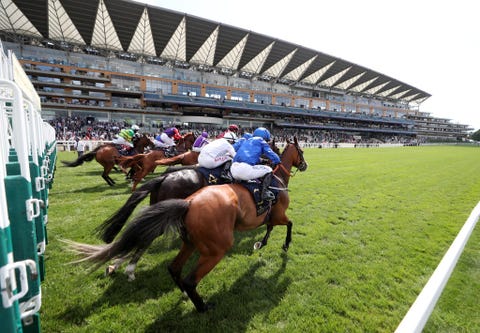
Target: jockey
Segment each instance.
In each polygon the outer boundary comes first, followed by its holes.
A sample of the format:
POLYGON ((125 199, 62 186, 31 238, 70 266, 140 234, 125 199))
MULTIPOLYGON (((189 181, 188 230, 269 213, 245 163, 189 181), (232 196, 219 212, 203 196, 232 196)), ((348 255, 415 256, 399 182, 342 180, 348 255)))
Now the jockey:
POLYGON ((225 136, 233 138, 233 140, 235 140, 236 141, 238 137, 237 136, 238 130, 239 132, 239 127, 236 125, 235 124, 231 124, 226 131, 219 134, 216 138, 224 138, 225 136))
POLYGON ((199 166, 210 169, 216 168, 223 164, 224 164, 223 170, 221 176, 220 176, 224 181, 231 182, 232 178, 229 174, 229 170, 232 160, 235 155, 235 151, 232 145, 226 139, 222 138, 221 139, 217 139, 211 142, 202 149, 198 157, 198 162, 199 166))
POLYGON ((208 138, 208 133, 204 131, 195 141, 192 148, 192 151, 196 152, 200 152, 203 148, 205 146, 210 142, 206 139, 208 138))
POLYGON ((263 178, 262 181, 262 192, 261 194, 262 200, 274 200, 274 195, 268 188, 271 182, 273 174, 270 166, 260 164, 262 154, 272 161, 273 165, 277 165, 281 162, 279 157, 270 147, 267 142, 271 139, 270 133, 265 127, 259 127, 254 132, 252 138, 246 140, 239 148, 233 160, 231 168, 231 172, 234 179, 243 180, 250 180, 263 178))
POLYGON ((133 137, 135 142, 135 139, 137 139, 141 136, 138 132, 140 128, 138 125, 134 124, 131 126, 131 130, 134 132, 134 136, 133 137))
POLYGON ((162 134, 156 136, 154 140, 154 144, 156 148, 162 148, 168 152, 174 155, 176 155, 175 142, 175 140, 180 140, 181 136, 177 128, 175 127, 174 127, 166 129, 162 134))
POLYGON ((120 132, 112 141, 114 144, 118 144, 123 146, 127 151, 131 150, 134 146, 132 142, 135 132, 131 129, 122 129, 120 132))
POLYGON ((238 151, 243 142, 254 136, 251 133, 245 132, 241 138, 236 141, 233 145, 235 151, 238 151))

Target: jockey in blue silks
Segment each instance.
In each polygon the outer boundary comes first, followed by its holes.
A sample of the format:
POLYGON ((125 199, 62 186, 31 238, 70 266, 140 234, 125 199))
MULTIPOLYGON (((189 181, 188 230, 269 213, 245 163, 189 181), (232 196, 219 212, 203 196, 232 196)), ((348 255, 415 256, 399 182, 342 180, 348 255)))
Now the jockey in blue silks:
POLYGON ((270 132, 266 128, 260 127, 253 132, 253 137, 243 142, 236 153, 231 168, 231 172, 234 179, 243 180, 261 179, 262 183, 262 199, 271 201, 275 198, 273 193, 268 188, 270 185, 273 175, 271 166, 260 164, 262 154, 272 161, 273 165, 277 165, 281 162, 279 157, 271 148, 267 142, 271 140, 270 132))

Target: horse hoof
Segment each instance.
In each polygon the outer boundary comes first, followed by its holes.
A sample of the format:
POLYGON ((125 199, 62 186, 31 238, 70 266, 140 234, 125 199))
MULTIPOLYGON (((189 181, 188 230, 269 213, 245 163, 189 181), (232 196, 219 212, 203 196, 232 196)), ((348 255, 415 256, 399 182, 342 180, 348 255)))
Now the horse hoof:
POLYGON ((256 242, 254 245, 254 250, 257 250, 261 248, 262 247, 262 243, 259 241, 260 242, 256 242))
POLYGON ((289 247, 288 245, 284 244, 282 247, 282 248, 286 253, 288 251, 289 247))
POLYGON ((213 303, 206 303, 201 307, 197 308, 197 311, 201 313, 204 313, 215 308, 215 304, 213 303))
POLYGON ((107 266, 107 267, 105 271, 105 276, 109 276, 115 273, 115 266, 111 265, 107 266))

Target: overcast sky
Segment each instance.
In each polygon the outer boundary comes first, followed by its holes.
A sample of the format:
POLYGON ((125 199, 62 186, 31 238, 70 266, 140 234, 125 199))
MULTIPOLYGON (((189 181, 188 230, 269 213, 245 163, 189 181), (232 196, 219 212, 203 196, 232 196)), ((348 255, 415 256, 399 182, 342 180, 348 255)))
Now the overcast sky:
POLYGON ((436 117, 451 119, 453 123, 468 124, 476 130, 480 129, 480 88, 477 81, 480 76, 480 19, 476 1, 464 0, 451 1, 443 0, 408 0, 396 1, 374 0, 300 0, 294 1, 274 0, 135 0, 249 30, 293 43, 331 55, 387 75, 433 95, 420 105, 420 111, 427 112, 436 117))

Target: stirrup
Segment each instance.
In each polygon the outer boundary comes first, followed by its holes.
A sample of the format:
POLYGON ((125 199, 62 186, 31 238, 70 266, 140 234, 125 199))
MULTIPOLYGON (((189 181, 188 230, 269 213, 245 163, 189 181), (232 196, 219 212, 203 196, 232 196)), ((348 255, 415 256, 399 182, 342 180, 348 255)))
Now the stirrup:
POLYGON ((275 200, 275 196, 273 192, 269 190, 268 190, 263 193, 262 200, 268 201, 272 201, 275 200))

